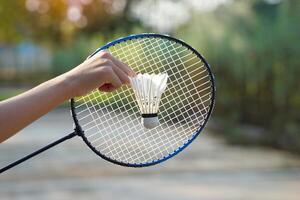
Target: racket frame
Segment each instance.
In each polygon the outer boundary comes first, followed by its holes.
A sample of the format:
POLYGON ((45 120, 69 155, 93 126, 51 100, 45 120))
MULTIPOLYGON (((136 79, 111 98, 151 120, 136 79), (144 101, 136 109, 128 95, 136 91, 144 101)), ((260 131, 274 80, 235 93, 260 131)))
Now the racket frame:
POLYGON ((141 167, 145 167, 155 165, 167 160, 171 158, 179 153, 193 142, 198 136, 205 126, 211 115, 215 102, 215 96, 216 90, 215 83, 215 79, 210 66, 204 57, 197 51, 192 47, 183 41, 179 39, 174 38, 168 35, 159 34, 153 33, 143 33, 131 35, 114 40, 99 48, 91 54, 88 58, 92 57, 100 51, 108 49, 110 47, 125 41, 142 38, 150 38, 152 37, 157 38, 161 38, 176 42, 184 47, 186 47, 193 52, 196 56, 200 58, 205 65, 208 71, 211 81, 212 93, 211 102, 208 113, 205 120, 203 124, 199 126, 196 132, 192 138, 188 140, 185 144, 177 149, 172 153, 158 160, 156 160, 146 163, 127 163, 118 161, 108 157, 95 148, 88 140, 83 131, 78 121, 75 109, 75 101, 73 97, 70 101, 71 114, 75 124, 75 130, 76 134, 80 136, 90 149, 99 156, 104 159, 115 164, 128 167, 134 167, 136 168, 141 167))

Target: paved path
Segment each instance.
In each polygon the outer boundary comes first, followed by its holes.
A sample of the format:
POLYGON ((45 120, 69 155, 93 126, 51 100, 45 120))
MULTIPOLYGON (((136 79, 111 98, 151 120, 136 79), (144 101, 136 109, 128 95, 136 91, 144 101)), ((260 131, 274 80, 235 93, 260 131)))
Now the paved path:
MULTIPOLYGON (((279 200, 300 200, 300 159, 287 153, 260 148, 234 147, 224 144, 222 139, 214 137, 206 131, 188 148, 174 158, 162 164, 148 168, 138 169, 124 168, 104 161, 87 148, 80 138, 74 138, 5 173, 0 176, 0 200, 27 200, 57 199, 68 200, 79 199, 120 200, 150 199, 169 200, 279 200)), ((68 110, 56 110, 31 125, 15 137, 0 145, 0 167, 12 161, 72 131, 72 123, 68 110)))

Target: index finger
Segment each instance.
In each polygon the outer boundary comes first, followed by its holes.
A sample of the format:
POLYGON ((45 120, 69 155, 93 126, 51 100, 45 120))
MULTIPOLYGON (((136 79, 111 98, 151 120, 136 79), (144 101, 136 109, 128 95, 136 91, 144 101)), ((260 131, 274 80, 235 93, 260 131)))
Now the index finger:
POLYGON ((112 59, 111 59, 116 66, 118 67, 128 75, 131 76, 135 76, 136 74, 130 67, 121 61, 112 56, 112 59))

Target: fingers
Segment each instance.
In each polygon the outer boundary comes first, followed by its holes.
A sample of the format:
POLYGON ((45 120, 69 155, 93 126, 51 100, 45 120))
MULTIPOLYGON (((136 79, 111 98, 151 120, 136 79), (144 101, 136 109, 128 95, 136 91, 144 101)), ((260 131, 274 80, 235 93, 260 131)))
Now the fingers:
POLYGON ((122 86, 122 84, 126 84, 130 83, 129 76, 134 76, 136 75, 134 71, 129 67, 125 64, 112 56, 109 52, 105 51, 99 51, 98 53, 93 56, 88 58, 86 61, 93 69, 99 72, 98 78, 99 77, 103 77, 103 81, 100 86, 98 86, 100 91, 106 92, 110 92, 115 90, 122 86))
POLYGON ((107 82, 109 83, 106 83, 100 86, 98 89, 103 92, 111 92, 115 90, 116 90, 122 86, 122 82, 121 81, 118 77, 113 71, 114 70, 111 70, 110 75, 107 76, 108 81, 107 82))
POLYGON ((116 66, 126 74, 128 75, 126 76, 135 76, 136 74, 129 66, 112 56, 110 53, 104 50, 103 50, 98 53, 101 58, 105 58, 111 60, 114 64, 116 66))
POLYGON ((107 70, 108 71, 106 84, 109 84, 113 86, 113 88, 117 89, 118 88, 122 86, 122 82, 118 75, 115 72, 112 67, 108 67, 107 70))
POLYGON ((111 64, 112 66, 112 68, 116 74, 123 84, 129 84, 130 81, 127 74, 118 67, 113 63, 111 64))
POLYGON ((103 92, 111 92, 117 89, 112 85, 110 84, 105 84, 100 87, 98 89, 103 92))
POLYGON ((136 73, 128 66, 124 63, 118 60, 112 56, 111 55, 112 62, 117 66, 125 73, 129 76, 131 76, 131 77, 136 75, 136 73))

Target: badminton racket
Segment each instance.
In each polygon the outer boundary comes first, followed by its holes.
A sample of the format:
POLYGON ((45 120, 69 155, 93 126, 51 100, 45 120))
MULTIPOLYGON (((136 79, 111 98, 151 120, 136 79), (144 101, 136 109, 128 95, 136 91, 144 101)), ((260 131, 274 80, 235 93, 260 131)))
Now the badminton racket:
POLYGON ((181 40, 165 35, 148 33, 133 35, 118 39, 103 46, 90 55, 90 58, 104 49, 139 73, 146 73, 153 74, 168 73, 168 83, 160 102, 159 111, 159 125, 152 129, 145 129, 140 122, 140 111, 135 99, 134 92, 130 86, 123 86, 119 89, 110 93, 102 93, 97 89, 84 96, 73 98, 70 104, 72 117, 75 125, 74 131, 68 135, 20 159, 1 169, 1 173, 66 140, 79 135, 88 147, 100 157, 115 164, 130 167, 143 167, 158 164, 176 155, 192 142, 204 128, 212 112, 215 98, 215 89, 214 78, 209 65, 202 55, 193 48, 181 40))

